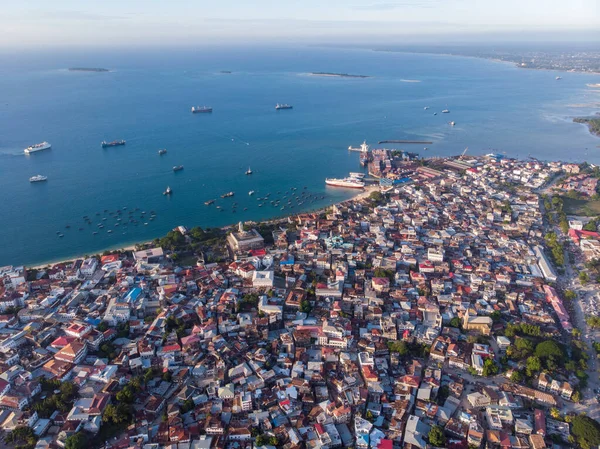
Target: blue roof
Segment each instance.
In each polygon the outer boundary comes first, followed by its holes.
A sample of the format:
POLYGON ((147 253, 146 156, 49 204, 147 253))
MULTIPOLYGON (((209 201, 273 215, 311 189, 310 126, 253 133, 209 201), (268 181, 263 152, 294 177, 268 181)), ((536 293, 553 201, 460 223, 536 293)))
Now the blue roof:
POLYGON ((94 326, 97 326, 103 320, 96 318, 92 318, 88 317, 84 319, 84 321, 94 326))
POLYGON ((135 302, 142 292, 142 289, 138 287, 134 287, 136 288, 131 289, 125 297, 126 302, 135 302))

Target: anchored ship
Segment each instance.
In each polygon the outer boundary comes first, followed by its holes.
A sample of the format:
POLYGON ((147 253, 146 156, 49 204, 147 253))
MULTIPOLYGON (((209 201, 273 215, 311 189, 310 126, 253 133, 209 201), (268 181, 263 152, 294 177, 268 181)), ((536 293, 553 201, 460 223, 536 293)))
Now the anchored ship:
POLYGON ((45 141, 43 142, 38 144, 32 145, 24 149, 24 153, 26 154, 30 154, 36 152, 44 150, 49 149, 51 148, 51 144, 45 141))
POLYGON ((191 108, 191 112, 194 113, 210 113, 214 110, 213 109, 212 107, 202 106, 195 106, 191 108))
POLYGON ((288 104, 281 104, 277 103, 275 107, 276 110, 289 109, 293 109, 293 106, 292 106, 288 104))
POLYGON ((47 179, 47 177, 42 175, 36 175, 29 178, 29 181, 33 183, 34 182, 39 182, 46 181, 47 179))
POLYGON ((352 188, 361 189, 365 187, 365 183, 361 180, 354 178, 350 177, 348 178, 326 178, 325 182, 327 185, 337 187, 352 188))
POLYGON ((221 195, 221 198, 225 198, 234 196, 234 192, 231 191, 221 195))
POLYGON ((118 146, 121 146, 126 144, 126 141, 124 140, 114 140, 116 141, 109 142, 103 141, 101 144, 102 148, 118 146))

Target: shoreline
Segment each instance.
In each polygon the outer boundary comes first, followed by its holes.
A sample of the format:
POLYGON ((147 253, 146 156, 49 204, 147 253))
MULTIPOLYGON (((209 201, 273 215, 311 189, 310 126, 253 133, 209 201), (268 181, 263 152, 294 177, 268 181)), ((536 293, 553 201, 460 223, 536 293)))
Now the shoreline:
MULTIPOLYGON (((248 223, 258 224, 263 223, 269 224, 286 221, 290 218, 301 214, 320 213, 335 205, 339 205, 354 201, 360 201, 368 197, 374 191, 379 191, 379 185, 373 185, 371 186, 366 186, 364 190, 359 192, 347 199, 340 201, 334 202, 330 204, 316 209, 299 212, 295 214, 281 216, 268 219, 254 220, 245 221, 248 223)), ((14 266, 23 266, 29 269, 37 270, 52 266, 61 263, 69 263, 79 259, 85 258, 85 254, 81 255, 68 256, 68 258, 59 259, 52 261, 35 263, 35 265, 21 264, 11 265, 14 266)), ((91 252, 87 255, 91 257, 100 255, 106 251, 122 252, 127 251, 135 251, 136 246, 151 243, 153 240, 146 240, 137 242, 123 246, 119 246, 106 248, 91 252)), ((226 231, 236 226, 236 222, 223 226, 217 228, 223 231, 226 231)))
POLYGON ((374 48, 370 51, 379 52, 400 53, 422 55, 435 55, 453 57, 458 57, 476 59, 508 64, 518 69, 525 69, 542 71, 546 71, 566 73, 577 73, 595 75, 600 75, 600 71, 589 71, 570 69, 522 66, 519 62, 511 61, 498 58, 482 56, 469 55, 456 53, 421 51, 382 49, 374 48))

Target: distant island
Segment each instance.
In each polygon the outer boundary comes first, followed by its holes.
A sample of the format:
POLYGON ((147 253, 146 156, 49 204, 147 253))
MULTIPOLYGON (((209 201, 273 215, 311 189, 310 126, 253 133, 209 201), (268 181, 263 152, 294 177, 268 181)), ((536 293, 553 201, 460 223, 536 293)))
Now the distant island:
POLYGON ((322 72, 311 72, 310 74, 314 76, 321 76, 334 77, 355 78, 368 78, 371 76, 363 75, 357 75, 344 73, 322 72))
POLYGON ((70 71, 74 71, 93 72, 109 72, 109 69, 103 68, 94 68, 76 67, 75 67, 67 69, 70 71))
POLYGON ((572 120, 576 123, 580 123, 585 124, 588 126, 590 133, 591 133, 599 137, 600 137, 600 117, 578 117, 580 118, 575 118, 572 120))

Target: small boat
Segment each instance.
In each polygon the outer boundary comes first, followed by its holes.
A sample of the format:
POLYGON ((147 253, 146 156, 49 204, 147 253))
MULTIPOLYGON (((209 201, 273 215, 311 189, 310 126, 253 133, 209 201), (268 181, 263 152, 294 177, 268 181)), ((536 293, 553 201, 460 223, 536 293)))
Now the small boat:
POLYGON ((254 194, 256 192, 253 190, 249 191, 248 193, 250 196, 254 194))
POLYGON ((244 173, 247 175, 251 175, 253 173, 250 167, 249 167, 247 171, 244 173))
POLYGON ((424 150, 427 151, 428 149, 428 147, 424 147, 424 150))
POLYGON ((429 108, 429 106, 425 106, 424 109, 424 110, 428 110, 429 108))
POLYGON ((93 235, 97 235, 99 233, 95 231, 94 230, 93 235))
POLYGON ((180 166, 173 166, 173 171, 175 172, 183 170, 184 166, 182 165, 178 165, 180 166))
POLYGON ((31 183, 38 182, 42 182, 47 180, 47 177, 42 175, 36 175, 31 177, 30 176, 29 180, 31 183))
POLYGON ((172 189, 168 186, 164 192, 163 191, 163 195, 170 195, 172 193, 172 189))
POLYGON ((447 113, 451 112, 447 109, 445 109, 441 111, 443 112, 441 113, 447 113))
POLYGON ((167 153, 167 150, 165 149, 159 149, 158 152, 159 155, 163 155, 167 153))
POLYGON ((288 104, 281 104, 277 103, 275 107, 276 110, 293 109, 293 106, 292 106, 288 104))
POLYGON ((204 204, 208 206, 214 203, 216 201, 213 199, 209 200, 207 200, 204 204))
POLYGON ((454 121, 450 121, 449 123, 451 126, 455 126, 456 123, 454 121))
POLYGON ((437 114, 437 112, 433 112, 435 113, 432 115, 436 116, 437 114))
POLYGON ((110 142, 103 141, 101 144, 102 148, 118 146, 121 146, 126 144, 126 141, 124 140, 118 140, 110 142))
POLYGON ((563 77, 558 76, 554 79, 559 80, 563 79, 561 78, 563 77))
POLYGON ((197 106, 195 106, 191 108, 191 112, 194 113, 212 113, 213 109, 212 107, 202 106, 203 107, 197 106))
POLYGON ((112 230, 108 230, 107 233, 112 233, 113 231, 112 230))

